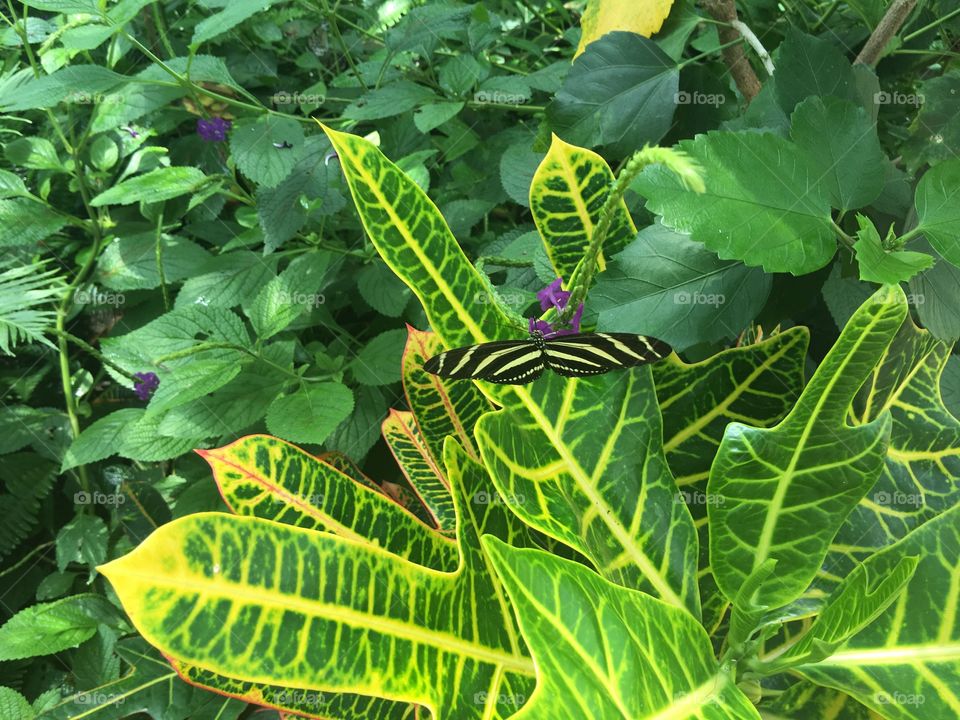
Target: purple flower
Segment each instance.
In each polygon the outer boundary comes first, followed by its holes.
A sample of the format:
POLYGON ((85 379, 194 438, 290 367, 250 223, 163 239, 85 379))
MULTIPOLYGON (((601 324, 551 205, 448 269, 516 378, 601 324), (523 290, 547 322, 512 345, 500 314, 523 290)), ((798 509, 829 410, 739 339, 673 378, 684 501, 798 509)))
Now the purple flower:
POLYGON ((530 333, 539 332, 545 336, 553 334, 554 330, 550 324, 540 319, 532 317, 528 319, 528 329, 530 333))
POLYGON ((134 385, 134 391, 140 400, 147 401, 159 385, 159 377, 153 372, 142 373, 138 372, 133 375, 137 379, 134 385))
POLYGON ((564 309, 571 295, 569 291, 561 290, 562 278, 558 278, 536 294, 540 302, 541 310, 546 310, 553 306, 559 312, 564 309))
POLYGON ((584 308, 584 304, 580 303, 568 323, 569 327, 552 331, 557 335, 565 335, 580 333, 580 325, 584 308))
POLYGON ((208 120, 202 118, 197 120, 197 132, 203 140, 211 142, 225 141, 227 132, 231 127, 231 122, 219 117, 214 117, 208 120))

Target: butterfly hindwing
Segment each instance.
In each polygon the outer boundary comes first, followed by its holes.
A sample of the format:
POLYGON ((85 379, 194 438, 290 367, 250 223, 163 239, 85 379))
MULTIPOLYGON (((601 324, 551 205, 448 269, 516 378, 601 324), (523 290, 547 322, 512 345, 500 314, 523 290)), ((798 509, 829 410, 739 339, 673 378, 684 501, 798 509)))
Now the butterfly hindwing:
POLYGON ((600 374, 616 369, 627 368, 660 360, 671 352, 670 347, 662 341, 644 336, 625 333, 580 333, 547 340, 545 346, 546 363, 550 369, 560 375, 574 377, 600 374))
POLYGON ((424 369, 428 372, 452 379, 478 379, 501 384, 524 384, 538 378, 544 368, 543 354, 535 344, 527 339, 522 341, 500 341, 453 349, 430 358, 424 364, 424 369))

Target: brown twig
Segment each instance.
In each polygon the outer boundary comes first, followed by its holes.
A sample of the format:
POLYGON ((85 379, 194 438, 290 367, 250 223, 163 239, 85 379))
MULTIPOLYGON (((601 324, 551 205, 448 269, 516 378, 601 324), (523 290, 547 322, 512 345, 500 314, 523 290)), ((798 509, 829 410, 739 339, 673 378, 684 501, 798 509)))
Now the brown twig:
POLYGON ((892 38, 899 30, 916 4, 917 0, 894 0, 858 55, 855 62, 874 67, 880 60, 885 49, 892 38))
POLYGON ((734 42, 741 37, 740 33, 728 24, 738 19, 734 0, 700 0, 701 6, 718 22, 725 23, 718 27, 719 38, 722 44, 729 44, 722 52, 722 56, 740 92, 748 104, 760 92, 761 84, 745 53, 742 43, 734 42))

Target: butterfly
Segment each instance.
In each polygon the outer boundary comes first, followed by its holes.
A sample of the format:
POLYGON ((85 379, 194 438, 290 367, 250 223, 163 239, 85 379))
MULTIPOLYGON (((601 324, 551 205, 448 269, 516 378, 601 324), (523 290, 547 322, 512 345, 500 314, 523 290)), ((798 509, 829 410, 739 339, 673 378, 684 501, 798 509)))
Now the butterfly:
POLYGON ((617 369, 627 368, 661 360, 672 352, 671 347, 661 340, 641 335, 624 333, 581 333, 551 336, 545 336, 541 331, 530 332, 530 339, 515 341, 498 341, 453 349, 429 358, 423 365, 425 372, 452 379, 477 379, 499 384, 525 384, 535 380, 548 368, 561 376, 578 377, 601 374, 617 369))

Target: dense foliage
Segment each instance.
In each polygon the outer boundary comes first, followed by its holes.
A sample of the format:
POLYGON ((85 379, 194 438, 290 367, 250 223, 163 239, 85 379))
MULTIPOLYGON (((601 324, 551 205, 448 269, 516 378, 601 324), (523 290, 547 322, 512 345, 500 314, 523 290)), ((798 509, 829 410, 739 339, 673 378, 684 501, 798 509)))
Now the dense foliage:
POLYGON ((960 715, 960 357, 960 12, 951 0, 811 2, 691 0, 283 1, 7 0, 0 30, 0 513, 0 718, 240 718, 266 707, 317 718, 872 718, 950 720, 960 715), (437 379, 421 366, 441 349, 525 335, 529 317, 558 318, 537 292, 560 278, 585 328, 650 334, 678 351, 663 363, 581 380, 549 376, 517 388, 437 379))

